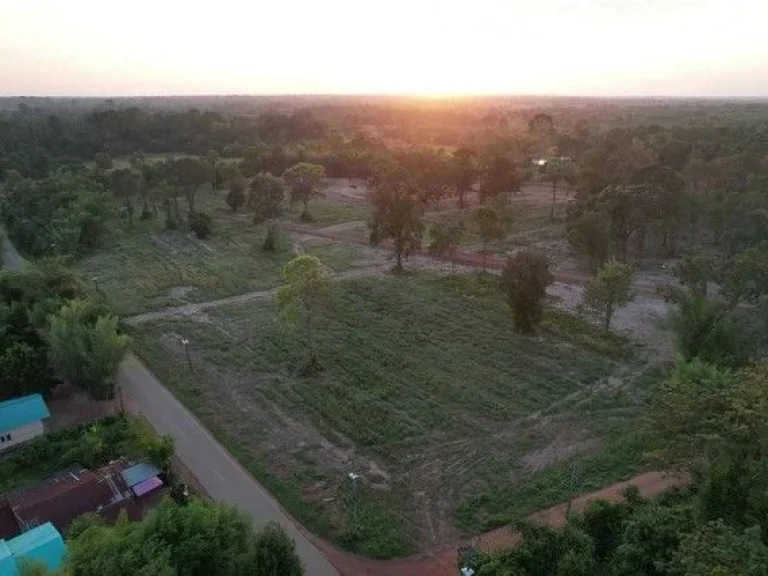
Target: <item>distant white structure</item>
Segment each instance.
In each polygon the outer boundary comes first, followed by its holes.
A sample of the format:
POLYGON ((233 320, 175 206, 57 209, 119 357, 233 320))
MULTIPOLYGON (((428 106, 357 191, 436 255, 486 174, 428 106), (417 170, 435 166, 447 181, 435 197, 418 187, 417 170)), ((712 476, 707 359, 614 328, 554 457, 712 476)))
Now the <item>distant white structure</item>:
POLYGON ((22 397, 0 402, 0 452, 44 434, 45 430, 43 421, 51 416, 41 394, 33 394, 22 397))

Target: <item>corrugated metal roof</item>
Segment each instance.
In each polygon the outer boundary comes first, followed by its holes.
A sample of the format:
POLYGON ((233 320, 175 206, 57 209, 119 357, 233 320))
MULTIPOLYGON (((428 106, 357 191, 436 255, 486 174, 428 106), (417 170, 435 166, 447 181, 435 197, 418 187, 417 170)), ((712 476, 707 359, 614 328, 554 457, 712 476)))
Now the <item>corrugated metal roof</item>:
POLYGON ((65 545, 60 534, 52 524, 48 522, 18 536, 7 542, 8 549, 14 555, 17 562, 26 559, 44 563, 49 569, 56 570, 61 566, 65 551, 65 545))
POLYGON ((7 571, 11 573, 11 569, 15 569, 15 561, 11 552, 7 545, 5 540, 0 539, 0 575, 4 575, 7 571))
POLYGON ((142 462, 121 471, 121 474, 127 486, 132 488, 134 486, 152 477, 160 475, 160 471, 153 464, 142 462))
POLYGON ((51 416, 41 394, 34 394, 1 402, 0 403, 0 433, 11 431, 29 424, 40 421, 51 416))
POLYGON ((163 483, 156 475, 132 487, 134 494, 139 497, 144 495, 164 485, 163 483))

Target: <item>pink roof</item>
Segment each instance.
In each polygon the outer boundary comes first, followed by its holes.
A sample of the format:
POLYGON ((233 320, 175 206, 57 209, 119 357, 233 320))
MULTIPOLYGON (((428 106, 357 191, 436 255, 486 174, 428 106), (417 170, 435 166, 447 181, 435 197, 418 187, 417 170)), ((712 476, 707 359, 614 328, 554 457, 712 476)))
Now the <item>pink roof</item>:
POLYGON ((132 487, 132 489, 136 496, 142 496, 162 486, 163 482, 156 476, 149 478, 132 487))

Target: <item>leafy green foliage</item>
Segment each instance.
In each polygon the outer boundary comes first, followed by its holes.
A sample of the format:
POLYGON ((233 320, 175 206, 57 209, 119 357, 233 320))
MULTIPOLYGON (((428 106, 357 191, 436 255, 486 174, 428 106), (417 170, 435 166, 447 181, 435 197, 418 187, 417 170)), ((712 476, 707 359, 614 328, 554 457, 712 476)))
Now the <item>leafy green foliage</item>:
POLYGON ((280 216, 284 197, 285 182, 283 178, 276 177, 268 173, 257 173, 251 183, 248 201, 248 207, 254 211, 254 223, 272 220, 280 216))
POLYGON ((324 196, 324 191, 327 186, 325 168, 321 165, 304 162, 301 162, 285 170, 283 174, 283 178, 290 191, 290 199, 292 206, 295 202, 299 202, 303 204, 302 220, 309 220, 308 204, 312 199, 324 196))
POLYGON ((613 262, 604 265, 588 282, 585 288, 583 304, 587 309, 602 317, 603 324, 606 331, 610 329, 610 323, 616 308, 624 306, 633 299, 632 286, 634 271, 630 265, 613 262))
POLYGON ((515 327, 521 332, 530 334, 541 321, 543 314, 543 303, 547 286, 554 282, 554 278, 550 272, 548 259, 544 253, 530 249, 525 249, 517 252, 508 259, 502 274, 502 289, 506 292, 510 307, 513 312, 515 327))
POLYGON ((11 185, 5 184, 0 202, 0 215, 11 238, 18 248, 34 256, 75 255, 93 250, 101 245, 107 230, 106 223, 110 215, 110 205, 104 186, 87 172, 61 172, 40 181, 18 180, 11 185))
POLYGON ((47 392, 56 382, 48 363, 48 346, 44 336, 47 326, 47 316, 57 311, 68 299, 85 296, 85 287, 82 279, 72 272, 55 263, 46 263, 39 265, 26 265, 20 272, 0 271, 0 400, 34 392, 47 392))
POLYGON ((112 159, 108 153, 100 152, 94 156, 94 163, 97 169, 104 171, 112 168, 113 164, 112 159))
POLYGON ((169 160, 165 169, 169 183, 177 189, 184 193, 187 199, 190 214, 195 213, 195 199, 197 190, 204 184, 208 182, 209 176, 209 171, 204 163, 196 158, 188 157, 183 157, 172 160, 169 160))
POLYGON ((330 295, 330 284, 325 267, 319 259, 313 256, 304 254, 297 257, 288 263, 283 270, 284 284, 277 293, 276 300, 284 319, 290 322, 303 322, 310 353, 310 358, 303 370, 308 373, 315 372, 320 367, 315 348, 313 325, 314 317, 317 313, 317 309, 327 301, 330 295))
POLYGON ((572 209, 566 225, 566 236, 570 244, 586 256, 590 270, 594 273, 607 261, 609 252, 609 238, 607 225, 601 215, 596 212, 589 212, 581 213, 572 209))
POLYGON ((482 241, 482 249, 484 256, 487 251, 488 244, 492 242, 501 240, 504 236, 504 232, 500 215, 496 210, 488 206, 480 206, 473 213, 473 220, 476 230, 482 241))
POLYGON ((220 504, 209 504, 199 499, 194 499, 183 507, 166 500, 141 522, 118 521, 113 527, 98 522, 82 523, 68 541, 68 555, 64 569, 83 576, 149 574, 167 576, 177 574, 223 576, 301 576, 303 569, 290 538, 277 525, 269 525, 256 533, 251 522, 242 512, 220 504))
POLYGON ((675 333, 678 349, 686 360, 699 359, 709 363, 728 366, 740 366, 748 362, 753 352, 759 349, 761 334, 755 333, 761 326, 755 324, 761 316, 742 311, 734 311, 723 301, 691 296, 679 301, 677 309, 670 312, 670 323, 675 333))
POLYGON ((111 315, 101 315, 83 300, 72 300, 51 317, 48 338, 50 363, 57 375, 61 378, 88 391, 94 398, 101 399, 111 398, 115 396, 117 371, 119 364, 126 352, 129 344, 129 337, 118 333, 118 318, 111 315))
POLYGON ((393 172, 375 186, 371 195, 371 202, 373 206, 373 212, 369 221, 370 237, 371 244, 376 245, 389 239, 392 243, 396 258, 396 267, 398 271, 402 270, 402 256, 407 256, 421 247, 422 236, 424 227, 421 215, 421 210, 415 189, 400 174, 393 172))
POLYGON ((231 208, 233 212, 237 212, 246 202, 245 187, 245 183, 241 177, 239 178, 233 178, 229 183, 229 188, 226 199, 227 204, 231 208))
POLYGON ((5 457, 0 462, 0 493, 4 493, 28 484, 36 483, 57 472, 76 465, 94 467, 99 467, 119 457, 142 458, 146 456, 146 448, 151 442, 168 443, 167 437, 157 437, 144 421, 128 417, 116 416, 109 416, 102 419, 85 425, 66 428, 50 432, 27 443, 5 457))
POLYGON ((209 214, 202 212, 190 212, 189 217, 188 217, 190 229, 194 232, 198 239, 207 239, 211 234, 213 222, 211 217, 209 214))
POLYGON ((430 230, 431 241, 429 247, 429 251, 430 255, 436 258, 453 260, 465 230, 462 222, 455 222, 448 220, 441 220, 432 226, 430 230))

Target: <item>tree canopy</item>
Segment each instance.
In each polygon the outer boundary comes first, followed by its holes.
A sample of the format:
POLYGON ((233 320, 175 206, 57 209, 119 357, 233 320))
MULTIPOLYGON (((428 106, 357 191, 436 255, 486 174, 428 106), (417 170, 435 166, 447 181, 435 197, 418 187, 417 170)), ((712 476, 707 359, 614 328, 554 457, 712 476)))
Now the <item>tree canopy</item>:
POLYGON ((277 525, 269 524, 260 530, 254 530, 250 519, 233 508, 218 504, 209 504, 200 499, 192 499, 187 505, 178 505, 169 500, 164 501, 141 522, 132 522, 122 519, 112 526, 106 525, 96 516, 83 516, 71 527, 64 572, 84 576, 100 576, 107 574, 118 576, 133 576, 137 574, 207 576, 300 576, 303 572, 302 564, 295 552, 293 542, 277 525))

